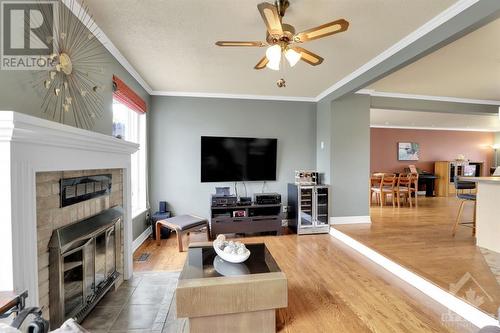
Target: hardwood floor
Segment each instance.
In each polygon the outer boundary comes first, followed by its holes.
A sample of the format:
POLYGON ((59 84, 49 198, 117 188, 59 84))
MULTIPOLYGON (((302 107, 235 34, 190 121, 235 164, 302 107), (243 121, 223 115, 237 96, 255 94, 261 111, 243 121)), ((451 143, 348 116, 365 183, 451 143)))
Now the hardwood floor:
MULTIPOLYGON (((499 260, 486 256, 487 262, 480 248, 475 246, 475 241, 470 228, 459 228, 456 236, 452 238, 452 227, 458 212, 459 201, 453 197, 438 197, 434 198, 419 198, 419 208, 399 208, 372 206, 371 211, 372 225, 340 225, 335 228, 424 277, 446 290, 454 289, 452 285, 465 280, 465 284, 457 291, 457 296, 470 301, 474 298, 479 308, 492 315, 496 315, 500 304, 500 276, 498 268, 489 267, 499 260), (475 295, 469 293, 468 299, 465 294, 470 290, 474 291, 475 295)), ((464 212, 464 219, 472 219, 472 204, 469 204, 464 212)))
MULTIPOLYGON (((146 241, 138 248, 134 254, 134 271, 142 272, 151 271, 178 271, 182 270, 187 254, 187 252, 178 253, 177 241, 174 233, 171 233, 170 238, 161 240, 161 247, 157 246, 156 242, 151 238, 146 241), (136 260, 144 253, 149 253, 150 255, 147 261, 140 262, 136 260)), ((198 232, 194 233, 191 233, 189 237, 185 235, 183 237, 185 248, 186 250, 188 242, 196 242, 207 241, 207 237, 205 232, 198 232)))
MULTIPOLYGON (((447 315, 447 310, 429 298, 335 239, 329 235, 313 235, 297 236, 293 234, 284 236, 250 237, 242 239, 245 243, 258 242, 265 242, 274 257, 287 276, 289 295, 288 308, 277 311, 278 332, 288 333, 297 332, 341 332, 345 333, 382 332, 472 332, 478 330, 464 322, 443 322, 442 318, 447 315)), ((181 269, 186 253, 177 253, 176 240, 172 238, 162 241, 162 247, 157 247, 151 239, 141 246, 136 253, 136 257, 145 252, 152 254, 147 262, 134 263, 135 270, 163 270, 172 271, 181 269)), ((205 234, 191 234, 190 241, 205 241, 205 234)))

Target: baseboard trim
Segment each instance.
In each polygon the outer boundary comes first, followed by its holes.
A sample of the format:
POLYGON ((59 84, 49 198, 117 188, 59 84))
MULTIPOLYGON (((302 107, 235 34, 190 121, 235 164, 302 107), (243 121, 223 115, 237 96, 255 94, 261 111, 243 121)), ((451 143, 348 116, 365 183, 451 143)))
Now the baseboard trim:
POLYGON ((330 220, 330 224, 332 225, 353 224, 371 224, 371 217, 369 216, 343 216, 341 217, 331 217, 330 220))
POLYGON ((133 242, 133 253, 137 250, 152 233, 152 230, 150 226, 148 226, 133 242))
POLYGON ((494 318, 457 297, 451 293, 443 289, 414 273, 402 266, 357 241, 345 234, 334 228, 330 228, 330 235, 337 239, 396 276, 405 282, 419 290, 434 300, 479 328, 489 325, 494 326, 499 326, 499 322, 494 318))

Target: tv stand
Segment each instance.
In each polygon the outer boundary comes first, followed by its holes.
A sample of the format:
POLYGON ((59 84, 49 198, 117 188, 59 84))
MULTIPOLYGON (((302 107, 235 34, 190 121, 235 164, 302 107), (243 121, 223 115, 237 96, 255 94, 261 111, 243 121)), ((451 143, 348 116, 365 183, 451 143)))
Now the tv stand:
POLYGON ((215 206, 211 206, 210 232, 211 238, 215 238, 219 234, 242 233, 275 232, 277 236, 282 234, 282 216, 281 212, 282 208, 282 204, 273 204, 263 205, 249 204, 247 205, 215 206), (244 211, 244 217, 234 217, 233 213, 236 211, 244 211))

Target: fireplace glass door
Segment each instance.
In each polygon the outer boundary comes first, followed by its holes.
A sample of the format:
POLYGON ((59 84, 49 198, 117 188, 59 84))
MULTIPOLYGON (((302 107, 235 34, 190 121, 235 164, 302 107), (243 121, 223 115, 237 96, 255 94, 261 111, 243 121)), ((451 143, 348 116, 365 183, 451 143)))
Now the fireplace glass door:
POLYGON ((70 316, 73 311, 83 305, 84 299, 84 286, 83 251, 81 247, 63 257, 64 267, 64 294, 65 312, 65 316, 70 316))
POLYGON ((78 309, 87 302, 87 297, 93 293, 94 271, 93 254, 94 248, 92 240, 88 240, 86 243, 65 253, 62 258, 64 270, 63 272, 64 280, 64 293, 65 315, 66 317, 71 316, 75 309, 78 309))
POLYGON ((115 228, 113 227, 106 231, 107 236, 106 253, 106 277, 108 277, 112 275, 115 271, 116 266, 115 253, 115 228))
POLYGON ((106 233, 104 232, 95 237, 95 289, 98 289, 99 285, 105 281, 106 277, 106 233))
POLYGON ((122 259, 119 252, 121 244, 120 239, 121 235, 120 228, 123 211, 121 207, 113 207, 87 219, 55 229, 49 244, 50 249, 49 286, 50 312, 50 327, 59 327, 66 319, 72 318, 80 322, 113 286, 120 274, 116 270, 117 265, 116 258, 122 259))
POLYGON ((94 265, 95 265, 94 258, 94 253, 95 249, 94 244, 94 240, 90 239, 84 247, 83 249, 84 257, 84 274, 85 278, 84 283, 84 296, 87 303, 89 301, 94 292, 94 284, 95 274, 94 265))
POLYGON ((116 247, 115 240, 115 228, 111 227, 104 232, 95 237, 95 289, 99 289, 100 285, 106 281, 115 271, 116 267, 115 248, 116 247))

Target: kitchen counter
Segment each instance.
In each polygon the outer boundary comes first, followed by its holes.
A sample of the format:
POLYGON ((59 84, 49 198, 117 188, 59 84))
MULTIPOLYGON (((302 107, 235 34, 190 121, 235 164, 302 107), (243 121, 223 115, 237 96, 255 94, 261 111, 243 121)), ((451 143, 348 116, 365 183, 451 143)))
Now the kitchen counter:
POLYGON ((500 177, 460 177, 459 180, 464 181, 471 181, 477 183, 476 222, 476 234, 477 240, 476 245, 498 253, 500 253, 500 177))
POLYGON ((500 177, 459 177, 459 180, 464 181, 469 181, 479 183, 489 183, 500 184, 500 177))

